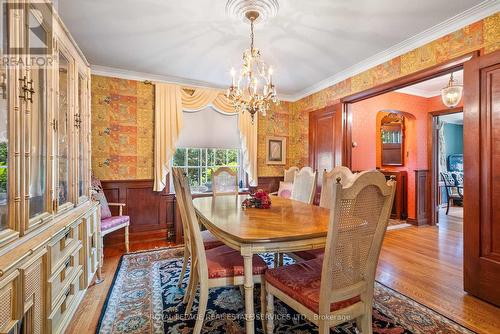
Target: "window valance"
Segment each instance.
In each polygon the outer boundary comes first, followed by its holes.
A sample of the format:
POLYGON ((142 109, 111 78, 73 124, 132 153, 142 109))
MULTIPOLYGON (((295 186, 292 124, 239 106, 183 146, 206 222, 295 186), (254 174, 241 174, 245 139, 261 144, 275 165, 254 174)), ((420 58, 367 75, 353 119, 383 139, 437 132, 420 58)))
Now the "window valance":
MULTIPOLYGON (((201 88, 181 87, 180 85, 163 83, 155 83, 155 150, 154 173, 155 177, 154 190, 161 191, 165 188, 172 157, 175 151, 178 139, 183 127, 183 111, 198 111, 210 106, 223 113, 235 113, 231 103, 220 90, 201 88)), ((238 127, 240 135, 240 144, 243 155, 243 167, 248 176, 250 186, 257 186, 257 119, 252 123, 249 113, 238 115, 238 127)))

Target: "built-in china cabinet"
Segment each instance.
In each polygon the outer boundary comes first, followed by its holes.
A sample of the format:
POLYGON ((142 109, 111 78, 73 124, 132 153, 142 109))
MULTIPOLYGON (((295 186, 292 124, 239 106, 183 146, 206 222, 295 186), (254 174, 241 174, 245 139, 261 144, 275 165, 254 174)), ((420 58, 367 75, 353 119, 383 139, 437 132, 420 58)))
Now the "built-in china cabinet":
POLYGON ((101 249, 99 234, 99 207, 90 200, 90 75, 89 65, 50 3, 39 1, 13 1, 3 2, 0 8, 2 41, 0 56, 0 327, 0 333, 58 333, 63 332, 98 269, 101 249))

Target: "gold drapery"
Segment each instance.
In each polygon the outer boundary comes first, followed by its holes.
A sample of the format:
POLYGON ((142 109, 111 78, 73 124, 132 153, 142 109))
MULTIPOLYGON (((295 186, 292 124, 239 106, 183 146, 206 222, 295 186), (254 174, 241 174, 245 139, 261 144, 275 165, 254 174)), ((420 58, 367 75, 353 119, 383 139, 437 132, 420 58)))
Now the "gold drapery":
POLYGON ((183 125, 181 89, 177 84, 155 84, 155 135, 154 158, 154 191, 162 191, 167 184, 167 175, 171 167, 171 160, 175 151, 175 146, 183 125))
MULTIPOLYGON (((162 191, 167 183, 167 175, 170 170, 171 159, 175 151, 177 142, 182 126, 183 111, 198 111, 210 106, 220 112, 229 114, 235 112, 231 102, 226 97, 224 93, 216 89, 183 87, 175 84, 155 83, 155 136, 154 191, 162 191)), ((242 167, 248 175, 249 183, 252 187, 257 185, 257 116, 253 124, 249 113, 239 115, 238 123, 240 135, 240 145, 243 155, 242 167)))

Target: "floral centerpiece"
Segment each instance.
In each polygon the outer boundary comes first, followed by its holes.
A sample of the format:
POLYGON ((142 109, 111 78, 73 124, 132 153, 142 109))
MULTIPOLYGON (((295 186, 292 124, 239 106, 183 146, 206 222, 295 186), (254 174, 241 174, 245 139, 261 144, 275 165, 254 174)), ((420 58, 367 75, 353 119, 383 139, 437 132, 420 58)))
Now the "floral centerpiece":
POLYGON ((260 189, 255 192, 256 193, 250 195, 251 197, 246 199, 242 202, 242 206, 244 209, 249 208, 269 209, 271 206, 271 200, 269 194, 264 191, 260 189))

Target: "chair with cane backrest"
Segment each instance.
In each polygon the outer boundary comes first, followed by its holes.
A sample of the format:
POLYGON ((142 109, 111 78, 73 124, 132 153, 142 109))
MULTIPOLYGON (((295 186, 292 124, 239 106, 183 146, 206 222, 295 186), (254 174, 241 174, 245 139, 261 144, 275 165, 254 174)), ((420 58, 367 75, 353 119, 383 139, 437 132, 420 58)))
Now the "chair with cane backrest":
POLYGON ((352 173, 350 169, 346 167, 342 166, 337 166, 329 172, 325 170, 322 177, 322 185, 320 197, 320 201, 319 206, 330 209, 332 204, 333 194, 337 178, 341 178, 341 183, 344 187, 351 183, 356 177, 357 173, 352 173))
MULTIPOLYGON (((208 292, 209 288, 230 286, 240 286, 244 284, 244 262, 240 252, 224 245, 209 250, 205 250, 198 221, 193 204, 190 189, 182 169, 173 167, 174 184, 178 196, 182 196, 183 205, 180 209, 187 220, 192 260, 191 270, 189 284, 186 293, 189 297, 188 303, 186 309, 186 314, 190 313, 198 285, 199 285, 199 298, 198 313, 193 333, 198 334, 201 332, 208 301, 208 292)), ((267 266, 265 262, 257 255, 253 255, 253 279, 255 283, 259 283, 263 282, 263 276, 267 266)), ((265 290, 262 286, 261 298, 261 302, 265 304, 265 290)))
POLYGON ((296 174, 291 195, 291 199, 299 201, 310 204, 314 203, 313 202, 316 188, 317 176, 317 172, 310 167, 304 167, 296 174))
POLYGON ((227 195, 238 195, 238 180, 237 173, 228 167, 221 167, 213 172, 212 177, 212 190, 214 196, 227 195))
MULTIPOLYGON (((176 184, 176 180, 174 177, 174 187, 176 191, 176 202, 179 208, 184 234, 184 253, 183 264, 181 272, 179 277, 178 286, 181 287, 182 285, 188 263, 193 253, 192 252, 190 241, 189 225, 187 224, 188 218, 185 213, 184 206, 185 208, 185 203, 184 196, 182 196, 182 193, 177 193, 177 190, 180 189, 176 184)), ((203 230, 201 234, 203 240, 204 248, 208 250, 216 247, 224 245, 223 242, 218 239, 208 230, 203 230)), ((187 300, 188 294, 186 293, 184 297, 184 302, 188 301, 187 300)))
MULTIPOLYGON (((341 185, 345 187, 354 181, 358 174, 356 173, 352 173, 350 169, 346 167, 342 166, 338 166, 329 172, 325 170, 322 177, 322 184, 320 201, 319 206, 330 209, 333 204, 333 200, 334 192, 336 181, 339 177, 341 180, 341 185)), ((324 253, 324 248, 322 249, 315 249, 295 252, 290 254, 293 258, 303 260, 310 260, 316 258, 323 257, 324 253)))
POLYGON ((386 181, 385 176, 377 171, 367 171, 359 174, 353 182, 344 189, 340 179, 335 185, 324 259, 310 260, 287 266, 268 270, 265 275, 267 298, 267 333, 273 333, 273 300, 275 296, 317 325, 320 334, 329 333, 329 329, 346 321, 346 318, 356 319, 357 326, 364 334, 372 333, 372 306, 376 268, 384 235, 386 230, 393 202, 396 184, 394 180, 386 181))

